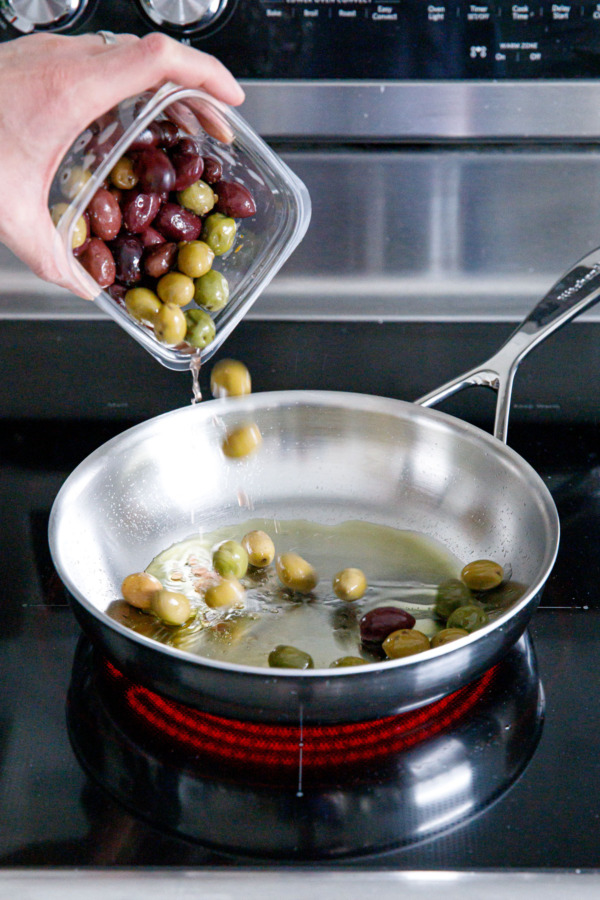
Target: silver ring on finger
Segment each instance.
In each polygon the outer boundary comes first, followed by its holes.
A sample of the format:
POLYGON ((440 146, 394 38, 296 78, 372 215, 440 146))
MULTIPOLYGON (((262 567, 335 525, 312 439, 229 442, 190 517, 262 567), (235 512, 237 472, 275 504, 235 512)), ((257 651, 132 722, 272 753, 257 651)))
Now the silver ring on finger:
POLYGON ((104 30, 97 31, 97 33, 103 40, 106 45, 115 45, 117 42, 116 36, 113 32, 104 30))

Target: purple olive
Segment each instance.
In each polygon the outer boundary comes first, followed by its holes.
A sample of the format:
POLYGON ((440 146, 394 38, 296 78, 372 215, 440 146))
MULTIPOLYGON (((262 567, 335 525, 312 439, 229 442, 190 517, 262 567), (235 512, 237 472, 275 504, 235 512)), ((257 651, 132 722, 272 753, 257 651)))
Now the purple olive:
POLYGON ((204 163, 203 180, 209 184, 214 184, 222 180, 223 170, 221 162, 213 157, 208 156, 203 158, 204 163))
POLYGON ((172 242, 166 242, 159 245, 148 248, 144 256, 143 267, 146 274, 154 278, 159 278, 170 270, 174 262, 177 252, 177 244, 172 242))
POLYGON ((112 150, 124 132, 123 126, 117 121, 113 119, 110 114, 98 120, 99 126, 92 137, 86 149, 86 153, 92 154, 96 165, 105 159, 112 150))
POLYGON ((122 204, 123 224, 128 231, 134 233, 140 233, 146 230, 157 214, 161 204, 161 197, 155 193, 147 193, 133 189, 125 194, 122 204))
POLYGON ((122 214, 117 200, 112 193, 104 188, 99 188, 92 198, 87 208, 92 233, 103 240, 108 241, 114 239, 119 232, 122 221, 122 214))
POLYGON ((139 236, 144 248, 153 247, 164 243, 166 239, 160 233, 150 226, 149 225, 139 236))
POLYGON ((152 122, 141 132, 137 136, 128 147, 128 151, 139 151, 158 145, 160 138, 160 130, 157 124, 152 122))
POLYGON ((84 253, 79 258, 82 265, 100 286, 105 289, 114 283, 116 271, 115 261, 110 249, 100 238, 92 237, 89 241, 84 253))
POLYGON ((176 174, 174 189, 178 191, 184 189, 199 180, 203 174, 204 164, 203 158, 199 153, 195 142, 189 138, 183 138, 177 143, 172 152, 171 158, 176 174))
POLYGON ((174 188, 177 191, 183 190, 193 184, 201 178, 204 166, 203 158, 200 156, 191 157, 184 156, 173 160, 176 174, 176 178, 174 188))
POLYGON ((151 147, 140 152, 134 163, 134 171, 138 177, 141 188, 148 193, 158 193, 167 192, 173 189, 175 182, 175 169, 164 151, 155 147, 151 147))
POLYGON ((200 234, 202 226, 201 219, 190 211, 175 203, 165 202, 159 211, 151 226, 169 241, 187 241, 196 240, 200 234))
POLYGON ((168 120, 164 120, 153 124, 157 126, 159 133, 158 143, 161 148, 169 149, 175 146, 179 140, 180 136, 179 127, 173 122, 168 120))
POLYGON ((108 292, 115 301, 121 305, 124 305, 124 297, 128 290, 127 286, 115 281, 113 284, 108 287, 108 292))
POLYGON ((215 209, 227 216, 234 218, 244 218, 252 216, 256 213, 256 206, 253 197, 247 188, 238 182, 219 181, 214 186, 214 191, 218 197, 215 209))
POLYGON ((360 620, 360 632, 361 640, 367 644, 381 644, 389 634, 397 630, 413 628, 416 620, 412 615, 396 607, 388 606, 375 608, 366 613, 360 620))
POLYGON ((137 283, 142 278, 142 263, 143 247, 141 241, 137 236, 119 235, 111 244, 111 249, 114 257, 116 268, 116 279, 120 282, 129 285, 137 283))

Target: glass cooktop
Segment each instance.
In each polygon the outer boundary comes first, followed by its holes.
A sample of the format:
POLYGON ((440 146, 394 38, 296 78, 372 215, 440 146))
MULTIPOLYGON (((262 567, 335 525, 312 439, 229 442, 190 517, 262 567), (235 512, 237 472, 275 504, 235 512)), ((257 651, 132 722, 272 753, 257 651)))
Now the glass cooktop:
MULTIPOLYGON (((494 669, 453 697, 410 720, 387 721, 359 741, 359 765, 340 758, 338 738, 320 732, 301 735, 308 754, 326 753, 334 745, 333 765, 306 766, 300 788, 294 756, 298 736, 287 734, 287 764, 268 768, 250 739, 248 761, 232 760, 218 746, 227 739, 227 724, 197 717, 173 744, 152 730, 161 699, 141 692, 98 656, 80 632, 48 554, 46 535, 49 510, 59 487, 78 462, 107 439, 147 415, 146 400, 84 416, 85 398, 78 392, 65 415, 70 375, 86 358, 84 332, 75 330, 77 358, 49 376, 64 383, 64 393, 49 391, 40 415, 40 398, 24 392, 19 410, 5 410, 0 433, 0 486, 2 517, 0 667, 4 689, 0 694, 0 859, 2 868, 98 867, 214 867, 292 866, 377 868, 395 870, 593 868, 599 865, 600 776, 595 739, 600 730, 599 603, 600 477, 596 421, 544 413, 539 423, 517 414, 510 430, 509 443, 539 471, 554 496, 562 522, 562 538, 557 562, 527 634, 494 669)), ((272 389, 279 376, 279 359, 261 339, 273 328, 245 322, 226 353, 244 360, 255 374, 255 390, 272 389)), ((189 401, 190 387, 174 374, 158 372, 142 352, 132 347, 124 377, 135 379, 131 397, 159 382, 155 406, 171 398, 157 413, 189 401)), ((332 359, 355 342, 353 330, 328 323, 319 337, 332 359)), ((295 329, 295 378, 287 372, 287 386, 307 386, 295 329)), ((102 359, 88 384, 90 409, 97 403, 103 376, 102 359)), ((320 381, 339 390, 339 367, 329 368, 324 353, 320 381)), ((354 362, 348 368, 348 389, 355 390, 361 376, 354 362)), ((128 347, 109 329, 114 349, 128 347)))

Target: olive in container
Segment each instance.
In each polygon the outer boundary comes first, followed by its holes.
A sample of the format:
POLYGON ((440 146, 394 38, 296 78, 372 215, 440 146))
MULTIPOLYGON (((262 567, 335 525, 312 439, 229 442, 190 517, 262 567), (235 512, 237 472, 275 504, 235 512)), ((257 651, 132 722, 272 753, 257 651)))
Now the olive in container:
POLYGON ((168 369, 188 370, 194 357, 204 363, 215 353, 301 241, 310 222, 311 200, 303 183, 236 112, 204 92, 168 85, 127 99, 94 122, 76 139, 57 170, 49 195, 50 212, 57 229, 57 255, 64 260, 65 250, 73 277, 94 302, 168 369), (206 338, 198 342, 193 325, 198 310, 212 321, 206 338))

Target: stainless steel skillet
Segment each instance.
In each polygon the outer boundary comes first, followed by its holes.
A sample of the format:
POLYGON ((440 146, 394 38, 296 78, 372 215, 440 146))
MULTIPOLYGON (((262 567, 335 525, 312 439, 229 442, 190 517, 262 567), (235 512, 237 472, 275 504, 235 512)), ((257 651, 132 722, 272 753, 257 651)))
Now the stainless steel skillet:
POLYGON ((160 693, 218 715, 260 721, 327 723, 364 720, 390 715, 426 704, 463 686, 496 663, 525 630, 553 566, 559 543, 559 521, 554 503, 538 473, 504 443, 512 382, 519 361, 543 338, 593 304, 600 294, 600 251, 593 252, 568 271, 490 361, 413 403, 363 395, 317 391, 289 391, 210 401, 170 412, 134 427, 100 447, 78 466, 61 488, 50 515, 49 542, 56 569, 73 597, 73 609, 82 627, 102 653, 130 677, 160 693), (437 539, 460 559, 492 558, 511 566, 514 579, 529 586, 522 597, 495 621, 461 641, 413 657, 343 669, 278 670, 214 662, 152 640, 114 621, 106 612, 126 574, 144 568, 159 551, 196 531, 240 524, 257 517, 310 520, 328 525, 356 519, 417 531, 437 539), (485 384, 499 391, 495 436, 427 406, 471 384, 485 384), (258 453, 234 463, 220 451, 223 434, 244 419, 258 424, 264 440, 258 453))

